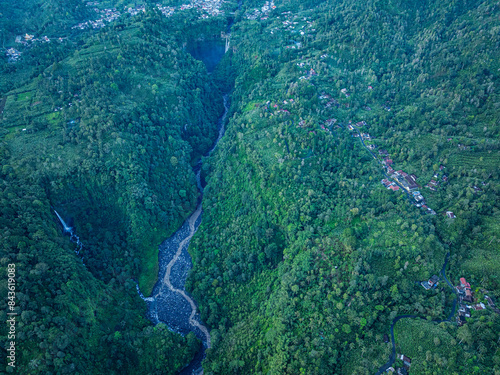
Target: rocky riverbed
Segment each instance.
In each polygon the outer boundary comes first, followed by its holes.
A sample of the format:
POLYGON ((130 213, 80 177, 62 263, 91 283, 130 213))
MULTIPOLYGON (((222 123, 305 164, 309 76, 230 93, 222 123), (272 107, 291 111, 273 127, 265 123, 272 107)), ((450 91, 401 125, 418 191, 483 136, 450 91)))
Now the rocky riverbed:
MULTIPOLYGON (((182 370, 181 374, 202 374, 201 362, 205 356, 205 349, 211 346, 210 333, 201 320, 194 301, 190 295, 185 291, 185 284, 189 271, 192 267, 191 258, 187 250, 191 239, 201 223, 202 217, 202 202, 200 201, 195 211, 183 224, 181 228, 172 236, 164 241, 159 248, 159 267, 158 280, 153 289, 151 297, 144 297, 137 286, 138 292, 148 305, 148 317, 154 324, 165 323, 169 329, 183 335, 193 332, 203 343, 203 348, 195 357, 191 363, 182 370)), ((213 151, 222 137, 225 130, 224 125, 226 116, 229 108, 228 103, 228 96, 224 94, 224 113, 219 120, 219 132, 218 137, 208 155, 213 151)), ((201 161, 194 169, 196 174, 198 188, 203 194, 203 187, 200 180, 201 161)))

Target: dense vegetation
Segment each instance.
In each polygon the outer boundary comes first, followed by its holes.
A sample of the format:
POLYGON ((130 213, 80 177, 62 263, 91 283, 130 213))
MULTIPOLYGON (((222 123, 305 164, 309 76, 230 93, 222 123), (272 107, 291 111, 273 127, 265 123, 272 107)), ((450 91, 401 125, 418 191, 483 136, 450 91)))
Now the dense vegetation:
MULTIPOLYGON (((174 334, 161 325, 154 327, 145 319, 145 305, 136 292, 136 279, 144 295, 149 295, 158 275, 158 244, 177 229, 195 207, 198 197, 192 166, 210 147, 217 134, 217 120, 223 108, 221 94, 206 72, 202 63, 191 58, 181 47, 190 33, 180 34, 184 24, 172 30, 159 12, 149 12, 146 16, 122 18, 110 27, 81 36, 77 44, 50 43, 30 48, 17 64, 2 62, 7 81, 16 81, 16 88, 2 94, 0 193, 1 207, 2 271, 5 275, 7 264, 15 262, 17 269, 17 303, 19 311, 18 366, 25 373, 174 373, 188 363, 200 346, 193 334, 184 337, 174 334), (84 244, 78 255, 59 224, 54 209, 75 229, 84 244), (30 65, 34 60, 40 64, 35 75, 30 65)), ((7 294, 7 285, 2 282, 1 290, 7 294)), ((2 319, 6 319, 6 311, 2 308, 2 319)))
MULTIPOLYGON (((91 16, 83 2, 26 2, 7 7, 0 28, 9 41, 18 33, 60 30, 68 39, 60 43, 40 44, 24 49, 20 62, 0 61, 0 258, 0 273, 13 261, 17 266, 19 367, 26 373, 175 373, 191 360, 200 344, 192 334, 182 337, 146 321, 144 302, 137 296, 135 280, 148 296, 157 278, 157 247, 193 210, 199 197, 192 168, 216 138, 216 121, 222 110, 221 92, 232 91, 226 135, 204 165, 203 221, 190 246, 194 266, 187 284, 211 330, 212 346, 204 363, 205 374, 373 374, 388 360, 392 345, 382 339, 396 315, 415 314, 424 319, 402 319, 395 325, 396 351, 412 358, 411 374, 500 374, 500 316, 490 308, 474 312, 462 327, 447 319, 456 296, 443 279, 434 290, 424 290, 419 282, 440 274, 447 253, 451 256, 445 272, 454 286, 465 276, 482 303, 485 293, 500 301, 499 179, 500 39, 498 35, 500 6, 492 0, 442 1, 276 0, 276 9, 260 14, 263 1, 246 1, 230 16, 199 20, 194 9, 166 18, 149 6, 146 14, 122 17, 100 30, 72 31, 71 26, 91 16), (394 168, 414 175, 427 204, 437 215, 430 215, 401 190, 391 192, 380 183, 386 173, 380 161, 390 157, 394 168), (214 44, 232 20, 231 47, 212 74, 187 52, 214 59, 203 47, 214 44), (74 227, 84 245, 78 255, 56 219, 54 208, 74 227), (371 134, 362 141, 348 126, 365 121, 358 131, 371 134), (432 179, 440 183, 426 188, 432 179)), ((3 277, 0 292, 8 295, 3 277)), ((125 6, 120 0, 107 4, 125 6)))
MULTIPOLYGON (((499 246, 494 232, 498 226, 499 105, 498 84, 498 5, 492 2, 428 2, 422 3, 386 2, 329 1, 320 3, 286 2, 267 19, 247 20, 241 10, 241 21, 233 27, 231 60, 237 77, 227 136, 212 159, 204 201, 205 219, 191 247, 195 262, 190 281, 206 322, 212 326, 213 350, 209 352, 205 368, 212 373, 326 373, 371 374, 387 360, 390 346, 381 340, 395 315, 415 314, 432 319, 445 319, 451 311, 454 293, 443 281, 436 291, 426 291, 417 283, 440 271, 447 252, 451 253, 447 274, 455 286, 464 275, 477 290, 482 288, 499 297, 499 246), (387 151, 397 168, 416 175, 428 205, 438 213, 434 217, 410 204, 405 193, 388 191, 380 183, 384 171, 346 126, 365 120, 374 145, 387 151), (436 172, 449 178, 434 191, 424 188, 436 172), (343 127, 322 126, 334 117, 343 127), (458 218, 449 220, 444 213, 451 209, 458 218)), ((397 348, 420 362, 410 373, 430 374, 445 368, 447 373, 493 373, 500 372, 498 352, 499 316, 490 309, 457 330, 454 320, 441 326, 401 321, 397 324, 418 324, 425 337, 441 339, 442 345, 407 345, 405 340, 421 341, 414 331, 403 329, 397 336, 397 348), (459 339, 465 330, 471 330, 467 340, 459 339)))

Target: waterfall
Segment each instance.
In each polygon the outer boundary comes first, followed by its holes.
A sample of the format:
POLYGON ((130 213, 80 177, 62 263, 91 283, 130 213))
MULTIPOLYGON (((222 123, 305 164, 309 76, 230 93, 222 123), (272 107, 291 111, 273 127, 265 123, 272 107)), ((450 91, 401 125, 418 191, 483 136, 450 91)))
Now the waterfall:
MULTIPOLYGON (((77 245, 77 247, 74 252, 78 255, 83 246, 83 245, 79 238, 76 234, 73 228, 67 225, 66 223, 58 213, 55 209, 54 211, 63 227, 65 233, 69 233, 70 237, 70 240, 77 245)), ((83 256, 81 259, 83 263, 83 256)))
POLYGON ((64 231, 65 232, 72 233, 72 228, 68 226, 62 218, 55 209, 54 211, 62 225, 63 225, 64 231))

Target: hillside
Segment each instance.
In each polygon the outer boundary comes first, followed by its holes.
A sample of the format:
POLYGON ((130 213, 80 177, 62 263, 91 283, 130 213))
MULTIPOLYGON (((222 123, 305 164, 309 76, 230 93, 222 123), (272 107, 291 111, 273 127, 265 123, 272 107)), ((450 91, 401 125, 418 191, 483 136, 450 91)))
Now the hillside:
MULTIPOLYGON (((410 374, 499 374, 500 288, 499 192, 500 136, 500 4, 492 0, 361 1, 357 0, 194 1, 129 2, 121 1, 84 2, 73 0, 41 3, 33 0, 1 7, 0 29, 4 42, 0 68, 0 273, 16 267, 17 364, 22 373, 137 374, 174 374, 203 365, 204 374, 381 374, 392 368, 406 368, 410 374), (72 227, 83 247, 67 235, 54 210, 72 227), (163 315, 177 325, 157 324, 163 315), (200 187, 194 173, 201 171, 200 187)), ((8 297, 8 278, 1 278, 0 294, 8 297)), ((6 322, 9 303, 5 298, 0 314, 6 322)), ((6 349, 7 329, 0 331, 6 349)))
MULTIPOLYGON (((493 2, 468 2, 465 7, 454 2, 428 2, 410 5, 406 2, 327 2, 276 2, 277 9, 266 17, 256 3, 247 5, 232 32, 232 61, 237 76, 232 104, 232 114, 224 144, 212 159, 204 205, 206 216, 191 248, 195 263, 190 280, 193 293, 200 302, 204 318, 211 326, 214 346, 204 367, 212 373, 327 374, 372 374, 388 360, 391 345, 381 341, 395 315, 414 314, 430 320, 445 320, 452 310, 454 293, 439 275, 447 253, 451 254, 446 273, 454 286, 465 276, 481 299, 481 289, 499 298, 499 242, 493 234, 498 225, 499 106, 498 85, 498 5, 493 2), (402 176, 414 174, 425 205, 404 193, 402 176), (426 291, 419 283, 435 274, 441 278, 439 289, 426 291), (388 190, 379 182, 388 177, 399 191, 388 190)), ((410 372, 424 374, 446 369, 445 373, 497 373, 498 349, 496 340, 500 319, 491 309, 475 312, 466 327, 470 338, 461 341, 465 330, 452 323, 419 325, 425 337, 441 337, 430 347, 398 326, 413 323, 404 319, 397 325, 396 348, 420 361, 410 372)))
MULTIPOLYGON (((86 37, 80 47, 67 51, 32 79, 26 79, 23 65, 30 61, 20 60, 15 73, 27 83, 3 94, 3 113, 1 121, 2 271, 14 261, 17 268, 17 305, 19 309, 18 365, 30 373, 50 372, 107 373, 174 373, 188 363, 198 349, 199 343, 193 335, 182 337, 171 332, 161 325, 153 328, 145 318, 145 304, 137 294, 135 279, 146 296, 150 293, 158 275, 158 245, 177 229, 194 208, 199 197, 191 164, 212 145, 217 133, 216 122, 223 108, 221 95, 202 64, 184 51, 176 34, 164 24, 168 21, 158 13, 149 13, 142 16, 124 19, 86 37), (76 248, 63 233, 54 209, 73 227, 83 243, 83 249, 76 248)), ((59 50, 61 45, 52 44, 44 47, 50 51, 59 50)), ((45 51, 41 48, 32 50, 33 58, 45 51)), ((7 283, 0 288, 7 294, 7 283)))

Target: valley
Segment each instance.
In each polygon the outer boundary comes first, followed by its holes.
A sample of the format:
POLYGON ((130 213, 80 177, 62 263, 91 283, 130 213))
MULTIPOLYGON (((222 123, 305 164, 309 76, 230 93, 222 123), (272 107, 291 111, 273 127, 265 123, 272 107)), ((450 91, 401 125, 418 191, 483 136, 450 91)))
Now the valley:
POLYGON ((1 20, 0 29, 5 40, 0 66, 0 261, 0 269, 14 262, 18 271, 18 364, 24 373, 139 374, 370 374, 390 372, 416 374, 497 374, 500 370, 498 343, 500 319, 493 301, 500 299, 498 219, 499 143, 499 6, 495 1, 441 2, 278 1, 129 3, 121 1, 90 2, 68 1, 75 11, 63 13, 55 2, 29 13, 36 0, 6 8, 11 21, 1 20))

